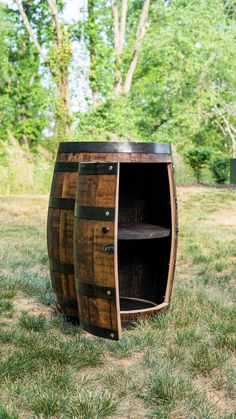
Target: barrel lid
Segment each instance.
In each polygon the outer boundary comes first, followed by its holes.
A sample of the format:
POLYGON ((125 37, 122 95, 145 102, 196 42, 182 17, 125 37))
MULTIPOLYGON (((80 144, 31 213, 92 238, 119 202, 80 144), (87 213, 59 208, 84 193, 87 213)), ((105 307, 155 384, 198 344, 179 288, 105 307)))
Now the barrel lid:
POLYGON ((143 142, 82 142, 60 142, 58 152, 61 153, 132 153, 155 154, 171 154, 171 145, 162 143, 152 142, 153 143, 143 142))

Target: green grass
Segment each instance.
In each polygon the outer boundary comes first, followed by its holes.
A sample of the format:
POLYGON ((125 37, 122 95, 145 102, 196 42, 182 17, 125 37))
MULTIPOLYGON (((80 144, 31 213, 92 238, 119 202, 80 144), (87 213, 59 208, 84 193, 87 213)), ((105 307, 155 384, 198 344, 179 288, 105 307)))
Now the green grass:
POLYGON ((124 332, 119 343, 91 337, 85 334, 75 325, 65 321, 64 316, 55 314, 47 258, 45 230, 47 207, 47 197, 0 197, 0 403, 0 418, 12 419, 24 417, 89 418, 119 417, 136 418, 150 417, 163 418, 233 418, 236 412, 235 391, 235 359, 236 313, 235 309, 236 255, 236 230, 235 191, 206 188, 178 188, 180 232, 177 267, 171 309, 168 313, 149 320, 141 321, 133 328, 124 332))
POLYGON ((21 316, 19 319, 19 326, 27 330, 31 330, 37 332, 45 332, 48 327, 48 323, 45 316, 41 314, 38 316, 32 316, 26 313, 27 312, 22 312, 21 316))

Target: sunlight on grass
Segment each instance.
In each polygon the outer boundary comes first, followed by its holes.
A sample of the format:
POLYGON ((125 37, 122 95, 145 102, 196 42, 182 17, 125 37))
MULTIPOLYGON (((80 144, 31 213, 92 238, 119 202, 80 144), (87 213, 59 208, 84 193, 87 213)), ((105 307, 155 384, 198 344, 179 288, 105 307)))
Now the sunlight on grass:
POLYGON ((54 311, 46 248, 46 229, 47 197, 5 197, 0 199, 0 221, 1 227, 0 262, 0 418, 35 417, 82 418, 124 417, 137 418, 149 417, 166 418, 232 418, 236 409, 235 396, 235 357, 236 313, 235 307, 236 253, 236 226, 233 222, 235 215, 235 191, 198 188, 179 188, 180 235, 177 266, 171 310, 153 319, 140 321, 132 328, 123 332, 120 342, 107 341, 89 336, 54 311))

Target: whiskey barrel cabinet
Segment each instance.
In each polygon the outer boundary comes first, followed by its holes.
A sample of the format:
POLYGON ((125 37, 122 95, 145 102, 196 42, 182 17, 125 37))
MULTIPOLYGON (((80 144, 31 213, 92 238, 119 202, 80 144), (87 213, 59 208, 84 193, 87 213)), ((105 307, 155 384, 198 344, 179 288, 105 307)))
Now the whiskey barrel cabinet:
POLYGON ((177 246, 177 207, 171 150, 169 144, 147 143, 114 143, 82 143, 86 150, 80 160, 76 191, 74 234, 74 269, 80 322, 84 329, 92 334, 114 340, 119 340, 121 333, 121 326, 125 326, 139 318, 155 315, 168 309, 172 290, 177 246))

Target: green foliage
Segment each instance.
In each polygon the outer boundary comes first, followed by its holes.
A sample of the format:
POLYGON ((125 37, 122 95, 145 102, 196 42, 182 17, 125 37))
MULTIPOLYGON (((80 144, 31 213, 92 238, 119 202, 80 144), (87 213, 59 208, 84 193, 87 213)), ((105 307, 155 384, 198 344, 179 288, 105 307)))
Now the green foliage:
POLYGON ((48 325, 46 320, 45 316, 41 314, 37 316, 31 316, 25 312, 23 312, 19 320, 19 325, 23 328, 27 330, 31 330, 37 332, 44 332, 47 328, 48 325))
MULTIPOLYGON (((80 115, 76 138, 102 140, 112 138, 132 140, 168 142, 174 143, 181 154, 191 146, 210 146, 219 152, 230 154, 232 149, 232 141, 224 121, 231 123, 233 132, 235 122, 234 114, 236 74, 234 70, 236 64, 234 50, 236 31, 233 17, 229 19, 224 3, 220 0, 188 2, 177 0, 169 2, 154 2, 151 6, 148 30, 145 36, 132 87, 129 97, 116 100, 109 98, 113 94, 111 79, 107 75, 115 72, 110 18, 104 23, 104 18, 107 14, 102 1, 95 5, 92 0, 90 5, 93 15, 86 28, 86 35, 96 46, 96 54, 90 58, 96 60, 91 63, 91 85, 99 89, 100 97, 104 102, 98 110, 90 109, 86 115, 80 115), (229 63, 228 56, 233 57, 229 63)), ((128 6, 126 43, 123 52, 122 67, 122 76, 126 73, 130 60, 142 2, 133 0, 128 6)), ((187 178, 185 173, 181 178, 187 178)))
POLYGON ((34 47, 30 41, 28 35, 18 20, 18 16, 15 12, 0 6, 0 62, 1 66, 0 109, 0 140, 7 140, 9 132, 16 137, 20 144, 26 144, 30 149, 34 149, 44 136, 43 132, 49 122, 50 96, 50 88, 46 88, 42 81, 45 73, 40 67, 40 61, 34 47))
POLYGON ((0 177, 1 181, 0 186, 0 195, 19 194, 37 194, 49 192, 53 170, 53 164, 52 155, 45 148, 38 146, 34 153, 31 152, 23 147, 21 147, 15 139, 11 137, 11 142, 0 142, 0 177))
POLYGON ((155 371, 151 378, 150 389, 150 393, 149 398, 157 405, 169 405, 174 404, 178 401, 185 400, 187 397, 192 399, 194 395, 194 391, 190 381, 181 377, 175 376, 168 371, 165 372, 155 371))
MULTIPOLYGON (((55 151, 56 141, 69 139, 102 141, 111 140, 168 142, 173 144, 180 156, 177 173, 178 180, 183 184, 192 180, 181 158, 190 147, 212 147, 214 156, 222 155, 230 156, 236 132, 236 96, 235 92, 236 78, 236 57, 235 53, 236 25, 235 0, 197 0, 193 2, 179 0, 151 2, 148 25, 140 53, 130 93, 125 97, 114 98, 114 79, 118 65, 124 80, 131 60, 140 13, 143 4, 142 0, 132 0, 128 2, 125 42, 120 63, 115 61, 113 24, 110 2, 89 0, 86 8, 83 12, 84 20, 75 20, 69 24, 63 20, 63 12, 66 4, 64 0, 57 1, 62 31, 62 46, 57 46, 55 26, 48 0, 23 1, 23 5, 32 27, 48 58, 49 67, 42 62, 15 7, 0 6, 0 141, 4 141, 5 147, 0 149, 1 179, 0 193, 45 192, 49 190, 52 164, 45 148, 55 151), (87 100, 88 112, 72 115, 66 106, 68 93, 66 88, 71 77, 78 81, 80 90, 84 92, 83 102, 87 100), (88 49, 74 70, 71 65, 75 39, 88 49), (19 164, 10 143, 13 136, 27 155, 23 160, 22 153, 19 148, 19 164), (91 89, 102 103, 96 108, 91 107, 91 89), (78 122, 72 136, 70 131, 75 115, 78 122)), ((224 165, 218 162, 211 165, 211 171, 196 168, 198 180, 211 181, 211 172, 217 181, 225 181, 224 165)), ((119 12, 121 14, 121 1, 117 1, 119 12)))
POLYGON ((84 23, 83 32, 86 45, 90 54, 90 68, 89 75, 90 87, 92 91, 98 92, 100 96, 105 97, 109 96, 111 89, 112 91, 114 63, 112 59, 113 51, 112 36, 113 38, 112 27, 112 23, 110 5, 106 0, 88 0, 88 18, 84 23))
POLYGON ((229 178, 229 158, 225 157, 216 157, 211 163, 210 167, 213 175, 214 180, 215 178, 216 183, 222 184, 226 182, 229 178))
POLYGON ((69 417, 90 418, 98 419, 101 418, 112 417, 115 413, 117 409, 117 403, 112 395, 108 392, 85 392, 83 391, 76 399, 72 399, 70 403, 67 408, 67 412, 69 415, 69 417))
POLYGON ((8 409, 0 402, 0 419, 18 419, 18 415, 15 413, 9 413, 8 409))
POLYGON ((206 147, 196 147, 189 149, 185 154, 185 158, 187 162, 190 166, 193 171, 195 177, 197 182, 199 183, 201 179, 201 172, 202 170, 206 165, 209 161, 211 156, 211 149, 210 149, 206 147))
POLYGON ((199 146, 211 146, 227 153, 231 153, 231 140, 229 134, 223 135, 220 127, 222 123, 220 114, 230 107, 228 105, 235 103, 235 96, 236 74, 234 70, 236 63, 236 58, 234 51, 236 26, 227 20, 223 2, 219 0, 211 0, 206 2, 202 0, 191 2, 175 0, 163 5, 163 1, 152 3, 150 25, 142 48, 142 52, 137 69, 131 94, 136 107, 139 107, 143 116, 139 123, 142 127, 144 136, 157 141, 175 143, 178 151, 182 152, 192 144, 199 146), (234 57, 230 63, 228 57, 234 57))
POLYGON ((93 108, 88 112, 79 116, 79 128, 77 138, 77 140, 84 141, 109 141, 113 140, 138 141, 142 139, 137 124, 137 115, 136 111, 132 106, 128 98, 120 97, 120 98, 108 100, 97 107, 93 108))

